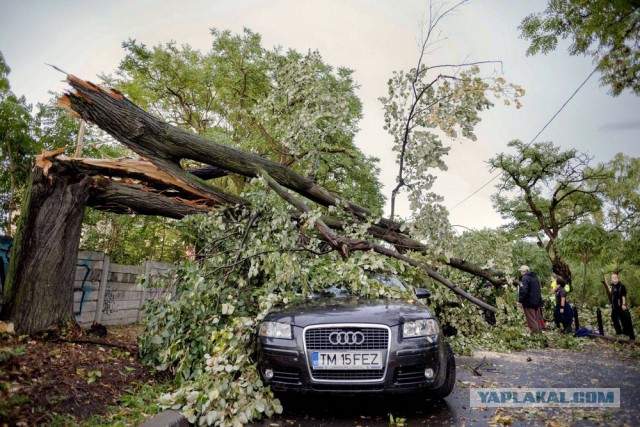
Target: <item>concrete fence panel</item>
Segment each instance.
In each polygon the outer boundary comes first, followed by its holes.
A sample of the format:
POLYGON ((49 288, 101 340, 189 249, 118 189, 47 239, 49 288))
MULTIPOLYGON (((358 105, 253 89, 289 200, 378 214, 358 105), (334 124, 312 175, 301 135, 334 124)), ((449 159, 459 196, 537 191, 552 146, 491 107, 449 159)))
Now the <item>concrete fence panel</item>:
POLYGON ((94 322, 106 325, 117 325, 136 323, 144 318, 143 304, 150 299, 156 299, 168 292, 174 295, 176 289, 172 286, 146 287, 142 285, 143 279, 150 283, 162 283, 157 280, 174 266, 170 263, 151 261, 145 261, 142 266, 123 265, 111 263, 109 256, 101 252, 80 251, 74 283, 74 312, 76 319, 81 325, 88 326, 94 322))

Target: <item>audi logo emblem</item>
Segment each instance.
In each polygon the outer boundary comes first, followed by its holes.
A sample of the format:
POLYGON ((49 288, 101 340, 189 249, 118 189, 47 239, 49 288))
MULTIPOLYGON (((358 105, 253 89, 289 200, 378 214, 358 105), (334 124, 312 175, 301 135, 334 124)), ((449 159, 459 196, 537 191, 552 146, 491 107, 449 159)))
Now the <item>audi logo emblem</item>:
POLYGON ((365 335, 361 332, 355 332, 349 331, 347 332, 333 332, 328 336, 329 342, 333 345, 358 345, 363 344, 365 340, 365 335))

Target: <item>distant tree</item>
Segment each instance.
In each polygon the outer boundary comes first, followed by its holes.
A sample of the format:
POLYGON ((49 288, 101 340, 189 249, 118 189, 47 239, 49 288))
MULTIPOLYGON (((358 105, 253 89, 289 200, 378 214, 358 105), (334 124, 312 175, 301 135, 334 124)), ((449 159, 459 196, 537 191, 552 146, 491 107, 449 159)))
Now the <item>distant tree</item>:
POLYGON ((526 54, 547 53, 556 49, 559 39, 569 39, 571 43, 568 50, 571 55, 579 55, 592 56, 595 63, 602 74, 601 83, 610 87, 610 93, 615 96, 627 88, 640 96, 640 2, 636 0, 549 0, 546 9, 542 12, 532 14, 526 17, 520 25, 521 37, 531 42, 526 54))
POLYGON ((508 272, 508 277, 519 278, 519 266, 526 265, 530 267, 531 271, 535 272, 540 280, 542 286, 551 274, 553 270, 553 266, 545 249, 532 241, 525 239, 514 239, 512 244, 511 261, 511 268, 508 272))
POLYGON ((574 149, 563 151, 549 142, 530 144, 514 139, 507 146, 516 150, 514 154, 501 153, 489 160, 491 168, 502 172, 499 192, 493 196, 493 204, 503 217, 512 221, 506 227, 516 236, 522 238, 534 238, 539 246, 545 249, 553 265, 553 271, 571 281, 571 271, 557 251, 556 242, 562 230, 570 225, 599 211, 602 203, 598 196, 603 192, 605 180, 612 176, 603 165, 593 168, 588 167, 591 157, 574 149))
POLYGON ((623 248, 623 259, 630 264, 634 265, 640 268, 640 230, 636 228, 636 230, 632 232, 628 239, 627 239, 623 248))
POLYGON ((566 259, 579 261, 582 265, 582 280, 581 303, 584 304, 586 288, 588 264, 602 253, 610 239, 609 234, 600 226, 588 222, 584 222, 580 224, 569 226, 562 234, 558 240, 557 245, 557 251, 562 257, 566 259))
POLYGON ((184 259, 188 248, 193 249, 195 240, 178 220, 162 217, 142 215, 125 215, 102 211, 86 207, 82 227, 81 247, 90 250, 104 251, 110 255, 111 261, 119 264, 140 265, 146 260, 151 260, 173 262, 184 259))
POLYGON ((611 173, 610 178, 605 181, 603 189, 604 210, 603 225, 607 230, 619 232, 627 236, 640 228, 640 158, 627 156, 619 152, 606 166, 611 173))
POLYGON ((11 91, 8 77, 10 70, 0 51, 0 223, 6 235, 11 236, 14 223, 14 214, 19 208, 20 190, 26 181, 32 162, 32 155, 37 147, 31 131, 32 122, 31 109, 24 97, 18 97, 11 91))
MULTIPOLYGON (((36 107, 37 110, 34 116, 34 133, 40 149, 53 150, 65 147, 67 155, 74 155, 81 123, 79 119, 70 116, 54 104, 59 94, 51 93, 52 99, 47 103, 38 103, 36 107)), ((85 146, 94 144, 95 138, 90 128, 85 131, 84 138, 85 146)), ((93 150, 86 156, 96 157, 100 157, 98 152, 93 150)))
POLYGON ((524 95, 524 90, 519 86, 507 83, 505 79, 496 75, 482 75, 480 68, 481 64, 496 63, 500 61, 487 61, 453 64, 427 64, 430 51, 443 40, 438 33, 440 24, 467 1, 461 1, 451 6, 444 2, 430 4, 428 21, 423 25, 417 62, 414 68, 404 71, 394 72, 388 83, 388 95, 380 98, 385 112, 385 128, 392 137, 398 168, 395 187, 391 190, 390 203, 390 219, 396 215, 396 200, 401 191, 406 191, 415 226, 425 239, 441 241, 443 236, 449 233, 448 213, 441 203, 442 197, 430 191, 435 181, 434 169, 447 170, 444 158, 451 149, 443 143, 442 138, 463 138, 475 141, 474 129, 480 121, 480 112, 494 106, 489 97, 503 98, 506 104, 514 103, 519 108, 519 98, 524 95))

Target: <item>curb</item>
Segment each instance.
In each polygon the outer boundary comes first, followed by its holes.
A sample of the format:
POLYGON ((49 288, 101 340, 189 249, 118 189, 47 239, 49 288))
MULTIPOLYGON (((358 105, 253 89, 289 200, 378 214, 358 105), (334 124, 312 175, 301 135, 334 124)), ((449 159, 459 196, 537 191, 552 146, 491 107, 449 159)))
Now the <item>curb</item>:
POLYGON ((160 413, 143 423, 138 427, 189 427, 189 424, 186 418, 179 412, 171 410, 169 410, 160 413))

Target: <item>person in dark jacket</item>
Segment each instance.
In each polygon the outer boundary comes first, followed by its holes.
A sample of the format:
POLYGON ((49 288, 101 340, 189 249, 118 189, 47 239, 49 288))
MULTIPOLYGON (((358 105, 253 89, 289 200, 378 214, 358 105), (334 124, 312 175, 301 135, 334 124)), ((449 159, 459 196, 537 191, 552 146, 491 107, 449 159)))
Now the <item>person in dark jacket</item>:
POLYGON ((562 324, 562 333, 571 333, 572 331, 573 311, 571 305, 567 302, 566 282, 562 277, 558 276, 556 280, 557 284, 555 291, 555 296, 556 300, 555 302, 554 319, 555 323, 558 327, 562 324))
POLYGON ((542 298, 540 285, 537 277, 534 272, 531 272, 528 266, 522 265, 520 268, 520 280, 521 284, 519 288, 519 303, 522 305, 529 328, 532 334, 541 333, 542 329, 539 317, 540 310, 539 310, 542 305, 542 298))
POLYGON ((613 273, 611 276, 612 283, 611 288, 611 317, 617 335, 623 334, 629 336, 629 339, 634 340, 635 336, 628 305, 626 287, 620 282, 617 274, 613 273))

